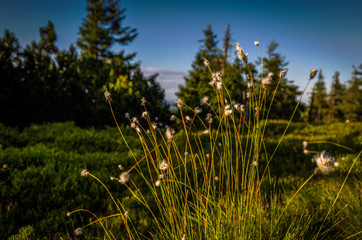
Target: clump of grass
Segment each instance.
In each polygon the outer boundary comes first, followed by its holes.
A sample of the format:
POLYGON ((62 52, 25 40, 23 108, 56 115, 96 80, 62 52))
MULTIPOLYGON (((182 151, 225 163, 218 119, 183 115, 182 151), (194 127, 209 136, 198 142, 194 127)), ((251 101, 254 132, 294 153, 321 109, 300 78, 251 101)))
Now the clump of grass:
MULTIPOLYGON (((221 74, 212 70, 206 58, 204 64, 209 70, 212 78, 210 85, 216 93, 217 105, 211 105, 207 95, 200 101, 209 109, 203 118, 200 107, 192 108, 180 99, 176 100, 179 111, 179 115, 171 117, 181 125, 181 130, 177 133, 169 127, 163 128, 153 121, 147 110, 147 101, 143 98, 141 103, 144 108, 142 115, 144 125, 135 117, 126 116, 130 121, 130 125, 138 135, 144 154, 141 159, 137 159, 124 136, 113 111, 109 92, 105 92, 105 96, 120 134, 134 160, 133 166, 125 170, 120 166, 121 172, 118 178, 111 176, 111 180, 117 181, 125 187, 131 197, 135 199, 149 212, 153 220, 153 227, 146 237, 137 231, 137 226, 132 220, 132 209, 127 209, 124 203, 116 200, 103 182, 86 170, 82 170, 82 176, 89 176, 100 182, 107 191, 119 213, 104 217, 99 217, 87 209, 79 209, 68 214, 83 211, 92 215, 96 220, 76 230, 75 235, 80 234, 82 229, 96 223, 101 225, 109 239, 116 239, 115 234, 102 223, 109 218, 121 217, 122 226, 118 226, 125 229, 129 239, 149 238, 154 239, 222 239, 301 238, 305 237, 311 224, 313 216, 303 214, 298 218, 290 219, 286 214, 290 205, 306 184, 318 173, 326 173, 332 171, 334 159, 324 153, 314 159, 318 166, 285 203, 281 204, 277 193, 264 191, 264 185, 273 185, 273 177, 270 173, 269 166, 289 127, 303 95, 310 82, 315 76, 317 71, 313 69, 293 113, 281 134, 274 149, 267 149, 265 142, 265 130, 268 123, 268 117, 280 82, 287 70, 280 71, 279 77, 269 73, 259 81, 255 80, 248 64, 247 56, 238 43, 236 49, 239 57, 244 63, 249 75, 247 100, 243 105, 232 99, 222 80, 221 74), (133 182, 131 177, 137 173, 145 183, 133 182), (278 83, 275 89, 269 89, 270 82, 277 79, 278 83), (266 105, 266 94, 272 94, 271 105, 266 105), (283 221, 292 221, 285 230, 283 221)), ((315 233, 315 238, 325 233, 323 226, 343 187, 343 183, 330 209, 315 233)), ((258 41, 255 45, 260 49, 258 41)))

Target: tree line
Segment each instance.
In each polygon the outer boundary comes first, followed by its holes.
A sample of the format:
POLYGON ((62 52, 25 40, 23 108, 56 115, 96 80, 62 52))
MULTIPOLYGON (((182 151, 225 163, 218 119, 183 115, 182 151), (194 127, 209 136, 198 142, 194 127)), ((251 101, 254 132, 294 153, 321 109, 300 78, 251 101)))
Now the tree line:
MULTIPOLYGON (((247 93, 250 86, 250 76, 248 76, 246 69, 247 65, 236 56, 235 46, 231 44, 231 36, 229 24, 226 28, 221 48, 219 46, 217 36, 213 31, 210 24, 204 31, 204 37, 200 40, 201 46, 197 53, 191 69, 185 79, 185 85, 179 85, 179 91, 175 94, 192 107, 199 105, 202 98, 208 96, 211 105, 216 105, 216 98, 215 93, 210 85, 212 85, 209 71, 204 65, 204 59, 208 59, 210 67, 214 72, 221 72, 223 84, 227 87, 231 97, 235 101, 245 104, 247 101, 247 93)), ((318 79, 315 83, 308 104, 300 104, 299 108, 295 115, 294 120, 313 122, 326 122, 351 120, 360 121, 362 114, 362 90, 361 86, 362 78, 362 63, 358 68, 353 66, 352 78, 344 85, 339 78, 338 70, 333 77, 331 91, 327 93, 324 81, 322 70, 319 70, 318 79)), ((278 52, 277 49, 279 44, 274 40, 269 43, 267 49, 266 56, 260 57, 253 63, 247 62, 250 68, 257 88, 263 88, 262 80, 270 74, 272 80, 267 88, 266 107, 272 102, 272 106, 269 118, 276 119, 289 119, 292 114, 302 92, 298 88, 291 80, 287 78, 287 71, 278 84, 280 74, 283 70, 287 70, 288 63, 285 56, 278 52), (273 99, 273 91, 278 88, 273 99), (262 67, 263 71, 258 71, 262 67)), ((258 41, 254 44, 259 45, 258 41)))
MULTIPOLYGON (((22 47, 14 34, 6 29, 0 40, 0 122, 6 125, 23 127, 35 123, 62 121, 74 121, 80 126, 102 126, 114 123, 103 95, 106 90, 110 92, 116 112, 123 114, 127 112, 132 116, 139 115, 144 110, 140 100, 144 98, 150 103, 147 109, 152 116, 165 123, 169 123, 170 109, 165 100, 164 91, 157 81, 157 73, 146 78, 140 69, 140 64, 132 62, 136 53, 126 54, 124 50, 116 52, 113 47, 129 45, 137 36, 137 29, 122 25, 125 15, 125 9, 121 7, 119 0, 98 1, 94 0, 87 0, 87 15, 79 29, 79 36, 75 44, 71 44, 68 49, 59 50, 56 44, 57 36, 54 25, 51 21, 39 29, 41 39, 22 47)), ((236 56, 229 25, 227 26, 221 48, 216 33, 215 35, 210 24, 203 32, 205 36, 199 41, 201 45, 189 72, 176 95, 191 107, 200 106, 200 100, 206 96, 210 98, 210 104, 216 104, 215 94, 210 85, 211 78, 209 70, 204 66, 204 60, 208 59, 211 69, 220 73, 232 99, 245 104, 250 80, 247 74, 245 63, 236 56)), ((331 91, 327 94, 322 71, 320 70, 308 104, 302 104, 295 115, 295 119, 320 122, 352 120, 361 120, 361 83, 362 65, 353 68, 352 79, 345 84, 341 83, 338 71, 334 75, 331 91)), ((248 62, 256 85, 262 88, 262 79, 271 72, 271 82, 267 89, 266 107, 273 101, 269 118, 278 119, 288 119, 291 115, 302 91, 285 74, 278 83, 279 72, 287 69, 288 63, 285 56, 277 51, 278 43, 272 40, 267 47, 266 55, 253 62, 248 62), (274 97, 272 93, 278 87, 274 97), (259 71, 261 64, 263 71, 259 71)), ((128 120, 122 116, 117 118, 126 123, 128 120)))
MULTIPOLYGON (((153 104, 148 107, 149 113, 162 119, 168 119, 169 107, 164 98, 164 91, 156 80, 157 74, 147 77, 141 72, 139 63, 132 63, 135 53, 127 54, 123 51, 116 52, 111 48, 117 45, 124 46, 132 42, 137 37, 137 30, 122 24, 125 17, 125 9, 120 7, 119 1, 115 0, 105 1, 87 0, 87 15, 79 29, 79 37, 76 44, 71 44, 69 48, 61 51, 56 45, 57 36, 54 25, 50 20, 46 26, 39 28, 41 40, 32 42, 24 47, 20 46, 19 41, 13 33, 6 29, 0 41, 0 107, 1 111, 0 122, 6 125, 23 127, 35 123, 62 121, 74 121, 80 126, 102 126, 114 123, 103 94, 106 90, 110 92, 116 112, 128 112, 132 115, 138 114, 144 110, 140 103, 143 97, 153 104)), ((124 117, 117 117, 121 120, 126 121, 124 117)))
POLYGON ((322 70, 319 70, 318 79, 313 87, 309 101, 308 110, 304 113, 304 117, 310 122, 327 123, 337 121, 362 121, 362 63, 357 67, 353 65, 352 78, 345 83, 342 83, 340 79, 340 74, 337 70, 333 76, 331 87, 329 92, 327 92, 324 80, 324 76, 322 70))

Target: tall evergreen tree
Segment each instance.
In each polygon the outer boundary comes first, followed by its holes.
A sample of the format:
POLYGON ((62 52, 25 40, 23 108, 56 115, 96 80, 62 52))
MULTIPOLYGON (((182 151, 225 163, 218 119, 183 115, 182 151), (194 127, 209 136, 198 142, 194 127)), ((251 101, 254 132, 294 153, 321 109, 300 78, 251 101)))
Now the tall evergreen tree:
POLYGON ((342 99, 345 93, 345 86, 341 83, 339 79, 340 74, 337 70, 333 76, 333 79, 328 99, 328 115, 330 120, 342 120, 343 118, 343 113, 342 111, 343 107, 342 103, 342 99))
POLYGON ((211 69, 214 73, 219 72, 221 73, 222 80, 224 84, 228 89, 232 100, 240 102, 242 101, 242 93, 246 88, 242 76, 243 71, 241 62, 237 58, 232 64, 228 60, 228 53, 231 47, 230 40, 231 42, 231 36, 229 26, 226 27, 225 36, 223 46, 223 50, 218 47, 217 35, 213 31, 210 24, 204 31, 204 38, 198 41, 204 44, 200 48, 192 65, 192 70, 189 71, 189 75, 185 79, 185 86, 179 86, 179 91, 175 94, 190 106, 194 107, 200 104, 200 100, 205 96, 209 96, 210 102, 216 108, 217 101, 215 92, 210 83, 212 78, 208 68, 204 64, 204 60, 207 59, 211 69))
POLYGON ((148 110, 151 112, 159 113, 159 119, 166 119, 168 105, 164 102, 164 92, 155 80, 156 75, 146 78, 141 72, 138 64, 130 63, 135 54, 125 55, 123 50, 117 53, 114 52, 113 46, 117 44, 123 46, 132 42, 137 35, 136 29, 127 26, 123 26, 122 23, 125 18, 125 9, 120 7, 120 0, 87 0, 87 10, 88 14, 79 30, 80 38, 78 38, 77 44, 82 50, 82 59, 80 62, 81 76, 87 90, 87 102, 96 109, 93 113, 97 115, 105 115, 108 111, 107 107, 104 103, 103 91, 107 90, 112 94, 113 106, 118 110, 132 114, 137 114, 144 110, 139 103, 142 97, 147 97, 149 94, 157 97, 148 110))
POLYGON ((228 55, 229 51, 231 47, 231 39, 230 26, 229 23, 226 27, 225 34, 224 33, 223 53, 222 64, 222 68, 221 73, 224 74, 227 63, 228 55))
POLYGON ((343 102, 343 111, 346 118, 347 119, 353 121, 361 121, 362 119, 362 64, 360 64, 358 68, 354 66, 353 67, 352 78, 348 83, 348 87, 344 96, 342 100, 343 102))
POLYGON ((312 115, 311 119, 319 121, 319 122, 323 120, 326 116, 328 106, 327 101, 327 96, 325 84, 324 80, 324 76, 321 69, 318 72, 318 80, 315 84, 312 91, 314 92, 312 93, 313 99, 313 106, 312 115))
POLYGON ((315 90, 313 87, 309 101, 308 112, 308 122, 311 123, 314 121, 315 109, 314 101, 315 95, 315 90))
POLYGON ((57 37, 55 29, 53 23, 50 21, 49 20, 47 26, 43 27, 40 28, 41 41, 40 39, 39 46, 40 50, 44 51, 44 55, 47 56, 48 56, 48 54, 56 53, 58 50, 58 49, 55 44, 57 37))
POLYGON ((17 118, 16 113, 19 108, 19 103, 21 100, 19 93, 21 82, 21 78, 20 71, 21 67, 20 52, 20 46, 15 34, 10 32, 9 30, 5 30, 3 38, 0 38, 0 110, 0 121, 4 124, 10 124, 18 119, 17 118))
MULTIPOLYGON (((127 45, 133 41, 137 35, 137 29, 126 26, 122 26, 122 23, 125 18, 125 8, 120 8, 120 0, 87 0, 87 11, 88 13, 87 18, 84 19, 79 31, 81 37, 77 39, 77 44, 86 56, 91 56, 98 59, 115 57, 111 49, 115 43, 122 46, 127 45)), ((126 59, 129 59, 135 55, 123 56, 124 52, 120 52, 118 57, 126 59)))
MULTIPOLYGON (((272 108, 269 117, 275 119, 288 119, 292 114, 297 103, 296 97, 301 94, 297 86, 293 84, 293 81, 289 80, 284 76, 280 81, 274 99, 272 103, 272 108)), ((284 61, 286 57, 275 51, 279 45, 276 41, 271 41, 269 45, 268 44, 267 56, 263 58, 264 66, 264 77, 269 73, 273 73, 271 84, 267 88, 267 92, 266 105, 268 108, 272 100, 273 93, 276 88, 278 84, 280 72, 287 69, 288 62, 284 61)), ((296 113, 295 118, 299 118, 301 110, 296 113)), ((257 63, 259 64, 262 62, 258 61, 257 63)))
POLYGON ((208 25, 204 31, 204 38, 198 41, 203 44, 198 52, 197 51, 196 57, 192 65, 192 70, 190 70, 188 76, 184 78, 185 80, 185 86, 179 85, 179 91, 175 94, 190 106, 194 107, 200 104, 200 100, 205 96, 210 96, 211 99, 213 99, 214 93, 212 88, 209 84, 211 77, 209 70, 205 67, 204 63, 204 59, 208 59, 211 69, 214 71, 221 71, 221 67, 220 63, 222 58, 222 54, 221 50, 217 46, 217 35, 213 31, 211 25, 208 25))

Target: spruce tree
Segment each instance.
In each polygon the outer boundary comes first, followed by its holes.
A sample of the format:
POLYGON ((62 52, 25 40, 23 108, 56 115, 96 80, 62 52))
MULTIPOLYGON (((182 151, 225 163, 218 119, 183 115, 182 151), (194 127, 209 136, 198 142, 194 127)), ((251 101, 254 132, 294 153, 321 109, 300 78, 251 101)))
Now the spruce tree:
MULTIPOLYGON (((127 45, 133 41, 137 35, 137 29, 126 26, 123 26, 122 23, 125 18, 125 8, 120 8, 120 0, 87 0, 87 9, 88 15, 83 21, 82 25, 79 30, 81 37, 77 39, 77 44, 86 56, 91 56, 98 59, 115 57, 111 49, 116 43, 122 46, 127 45)), ((123 52, 120 52, 119 57, 129 60, 134 54, 126 56, 123 56, 123 52)))
POLYGON ((22 96, 20 95, 21 77, 20 71, 21 67, 20 54, 20 46, 15 34, 10 32, 9 30, 5 30, 3 38, 0 37, 0 110, 0 122, 4 124, 9 125, 17 121, 18 118, 17 113, 17 109, 19 109, 22 96))
POLYGON ((342 99, 345 93, 345 86, 341 83, 339 79, 340 74, 337 70, 333 76, 333 80, 330 91, 328 101, 328 115, 330 120, 342 120, 343 118, 343 113, 342 111, 343 107, 342 103, 342 99))
MULTIPOLYGON (((148 100, 153 101, 148 111, 159 115, 158 118, 163 120, 167 118, 167 112, 168 106, 165 102, 164 97, 164 92, 156 81, 156 75, 147 78, 141 72, 138 64, 130 63, 135 54, 124 55, 124 51, 114 52, 114 45, 124 46, 132 42, 137 35, 136 29, 122 25, 125 15, 125 9, 120 7, 120 0, 87 0, 87 10, 88 14, 79 30, 80 38, 78 38, 77 45, 82 49, 82 57, 80 63, 82 81, 87 89, 87 93, 86 98, 89 105, 94 107, 93 114, 96 116, 101 116, 109 113, 108 107, 104 102, 104 97, 103 93, 107 90, 111 93, 113 102, 113 107, 123 112, 128 112, 133 115, 139 114, 144 110, 140 103, 142 97, 153 96, 158 98, 148 100)), ((126 122, 129 120, 122 118, 126 122)))
MULTIPOLYGON (((289 80, 284 76, 279 83, 279 78, 280 72, 287 69, 288 62, 284 60, 286 57, 275 51, 279 45, 276 41, 271 41, 267 48, 267 56, 263 58, 264 66, 264 75, 259 78, 265 77, 269 73, 273 73, 271 84, 267 88, 266 107, 269 107, 270 103, 272 102, 271 112, 270 113, 269 118, 276 119, 288 119, 292 114, 297 103, 296 97, 301 94, 297 86, 293 84, 293 81, 289 80), (273 93, 277 86, 278 86, 273 102, 272 99, 273 93)), ((296 112, 295 118, 299 118, 301 110, 296 112)), ((261 64, 261 61, 258 61, 257 64, 261 64)))
POLYGON ((242 94, 246 87, 241 74, 243 73, 242 63, 235 56, 235 60, 232 64, 228 60, 228 52, 230 52, 231 46, 230 42, 231 38, 230 30, 228 25, 226 28, 223 46, 223 51, 218 46, 217 36, 213 31, 210 24, 204 31, 204 38, 198 41, 204 44, 200 48, 192 65, 192 70, 189 71, 189 75, 185 79, 185 86, 179 86, 179 91, 175 94, 190 106, 194 107, 200 104, 200 100, 204 97, 209 96, 210 104, 216 107, 217 101, 215 92, 210 83, 212 79, 211 73, 204 63, 204 60, 207 59, 211 69, 214 73, 219 72, 221 75, 223 83, 227 88, 232 99, 241 103, 242 101, 242 94))
POLYGON ((204 61, 206 58, 209 62, 210 66, 213 71, 221 71, 221 64, 222 54, 221 50, 217 46, 217 35, 213 31, 211 25, 207 25, 209 26, 204 30, 204 38, 198 41, 203 44, 198 52, 197 51, 196 57, 192 65, 192 70, 190 70, 188 76, 184 78, 185 80, 185 86, 179 85, 179 91, 175 94, 190 106, 194 107, 200 104, 200 100, 205 96, 208 96, 216 102, 216 99, 213 98, 214 94, 213 90, 209 83, 211 80, 211 75, 208 69, 204 66, 204 61))
POLYGON ((326 116, 328 104, 327 103, 327 96, 325 84, 324 80, 324 76, 321 69, 318 72, 318 80, 315 84, 313 88, 313 93, 314 101, 313 106, 314 104, 314 110, 312 113, 313 116, 312 119, 321 122, 326 116))
POLYGON ((47 54, 52 54, 58 52, 58 49, 55 44, 57 37, 55 29, 53 23, 50 21, 49 20, 47 26, 43 27, 40 28, 40 31, 41 39, 39 43, 39 49, 42 51, 44 51, 44 55, 47 56, 49 55, 47 54))
POLYGON ((345 116, 346 119, 353 121, 361 121, 362 119, 362 64, 360 64, 358 68, 354 66, 353 65, 352 79, 348 81, 348 87, 344 96, 342 99, 343 103, 343 112, 345 116))

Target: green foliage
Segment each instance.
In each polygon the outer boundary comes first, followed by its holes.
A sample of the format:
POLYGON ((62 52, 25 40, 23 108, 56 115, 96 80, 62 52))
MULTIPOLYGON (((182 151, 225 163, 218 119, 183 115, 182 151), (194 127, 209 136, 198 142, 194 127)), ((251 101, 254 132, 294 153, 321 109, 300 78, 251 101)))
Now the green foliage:
MULTIPOLYGON (((112 52, 111 47, 115 44, 126 45, 132 42, 137 35, 137 30, 133 28, 122 26, 122 22, 125 18, 125 9, 120 7, 120 0, 114 0, 103 1, 93 0, 87 0, 87 10, 88 14, 86 19, 83 19, 83 23, 79 30, 80 38, 78 38, 77 44, 86 56, 98 59, 101 58, 111 58, 116 55, 112 52)), ((136 54, 132 54, 127 57, 128 60, 136 54)), ((122 52, 118 57, 122 57, 122 52)))
POLYGON ((32 234, 33 236, 34 231, 33 227, 29 225, 24 227, 23 227, 19 229, 19 233, 15 235, 10 236, 8 239, 9 240, 24 240, 33 239, 32 234))
MULTIPOLYGON (((279 45, 276 41, 271 41, 269 45, 268 44, 267 56, 263 58, 263 65, 264 71, 260 78, 263 79, 267 74, 271 73, 273 74, 271 84, 267 87, 267 91, 270 93, 266 95, 266 101, 265 106, 269 107, 272 102, 271 112, 270 113, 269 118, 274 119, 289 119, 292 114, 294 109, 297 104, 297 98, 301 93, 296 85, 293 84, 293 81, 289 80, 285 77, 279 80, 279 76, 281 71, 286 70, 286 66, 289 64, 285 60, 286 57, 275 51, 279 45), (273 94, 269 94, 277 88, 277 90, 273 99, 273 94)), ((295 119, 299 119, 301 111, 303 111, 303 107, 296 112, 295 119)), ((261 60, 256 63, 260 64, 261 60)))
MULTIPOLYGON (((132 64, 120 55, 109 59, 98 59, 86 54, 79 57, 73 44, 66 50, 58 51, 55 42, 57 38, 53 24, 49 21, 47 26, 40 28, 41 40, 25 47, 25 49, 21 49, 15 36, 10 31, 5 31, 4 37, 0 39, 1 44, 0 49, 0 72, 1 76, 0 89, 0 106, 2 110, 0 116, 0 122, 7 125, 24 127, 34 123, 62 121, 74 121, 81 126, 94 126, 98 127, 114 123, 104 102, 104 92, 107 90, 111 92, 112 98, 116 101, 115 106, 118 111, 129 112, 133 115, 142 111, 141 98, 144 97, 155 102, 148 111, 166 122, 169 118, 168 105, 164 99, 164 91, 156 81, 157 75, 147 77, 143 75, 138 64, 132 64), (135 106, 130 110, 129 105, 135 106)), ((126 122, 125 117, 120 120, 126 122)))
POLYGON ((328 95, 326 92, 326 88, 324 82, 324 77, 321 70, 319 71, 318 80, 315 84, 310 99, 308 113, 308 120, 310 123, 314 121, 321 123, 322 122, 326 123, 340 121, 361 121, 362 107, 361 105, 362 99, 361 85, 362 81, 362 64, 357 68, 353 65, 352 79, 347 82, 347 86, 340 82, 339 75, 340 75, 338 71, 334 74, 330 92, 328 95))
POLYGON ((344 120, 343 111, 343 104, 342 100, 345 94, 345 85, 341 83, 339 77, 340 73, 338 71, 334 73, 333 80, 331 87, 331 90, 329 94, 328 101, 328 119, 331 120, 337 120, 342 121, 344 120))
MULTIPOLYGON (((110 176, 118 177, 119 171, 116 166, 121 163, 127 170, 135 163, 114 127, 101 130, 78 128, 72 122, 34 125, 21 131, 0 125, 0 149, 1 203, 1 239, 17 233, 22 226, 32 224, 37 238, 72 235, 75 228, 86 225, 90 220, 91 215, 77 214, 69 218, 65 213, 80 208, 88 208, 100 216, 113 213, 116 209, 105 191, 98 182, 80 176, 81 169, 86 168, 103 181, 115 197, 121 201, 130 212, 130 217, 140 232, 147 233, 153 225, 151 216, 137 200, 124 193, 126 189, 117 183, 108 181, 110 176)), ((270 165, 271 175, 276 177, 276 189, 264 186, 265 191, 283 191, 290 196, 295 190, 315 168, 310 160, 311 156, 303 154, 302 141, 338 141, 356 150, 360 148, 361 136, 357 131, 362 128, 361 123, 336 123, 329 125, 308 125, 304 123, 293 123, 290 127, 287 135, 270 165)), ((340 165, 333 175, 315 178, 311 186, 307 186, 295 203, 285 215, 285 221, 281 224, 280 231, 284 231, 289 227, 283 223, 294 222, 296 217, 306 215, 314 219, 312 223, 316 225, 329 206, 324 201, 331 191, 335 192, 346 173, 355 156, 347 150, 321 142, 323 143, 309 143, 308 148, 311 152, 326 150, 335 156, 340 165)), ((355 232, 361 225, 361 202, 356 195, 351 195, 352 189, 356 192, 361 189, 359 177, 362 170, 359 164, 349 181, 346 192, 338 202, 337 209, 343 209, 343 216, 348 218, 338 224, 338 231, 345 231, 345 236, 355 232), (348 207, 343 207, 348 203, 348 207)), ((287 121, 269 121, 266 131, 266 148, 271 150, 275 147, 277 134, 286 127, 287 121)), ((128 143, 136 155, 140 159, 143 155, 138 138, 131 129, 122 127, 122 131, 127 137, 128 143)), ((85 236, 103 236, 102 230, 94 226, 84 229, 85 236)), ((115 218, 107 226, 114 232, 119 232, 119 218, 115 218)), ((175 136, 176 145, 182 146, 185 139, 184 132, 175 136)), ((138 183, 144 182, 134 174, 132 180, 138 183)), ((261 155, 260 170, 266 165, 261 155)), ((144 193, 149 188, 139 185, 144 193)), ((206 144, 208 138, 205 134, 202 141, 206 144)), ((147 201, 151 202, 151 195, 146 194, 147 201)), ((281 192, 281 198, 288 197, 281 192)), ((333 214, 330 219, 335 219, 333 214)))
POLYGON ((352 78, 348 83, 348 87, 344 96, 342 99, 343 103, 343 111, 346 119, 348 119, 352 121, 361 121, 362 117, 362 65, 361 63, 357 69, 354 65, 353 67, 354 69, 352 74, 352 78))
MULTIPOLYGON (((219 49, 217 45, 217 36, 213 32, 210 24, 204 31, 204 39, 200 40, 203 44, 197 54, 192 66, 192 70, 189 71, 189 76, 185 77, 185 86, 179 86, 179 92, 175 94, 190 106, 194 107, 200 104, 200 100, 205 96, 210 96, 210 103, 213 108, 217 108, 216 96, 212 86, 212 79, 207 68, 204 65, 204 59, 208 60, 210 68, 215 72, 221 72, 223 85, 228 89, 231 99, 242 103, 246 103, 246 83, 243 77, 247 73, 246 66, 237 58, 230 63, 228 53, 231 48, 229 27, 227 27, 224 40, 224 50, 219 49)), ((261 88, 261 79, 269 73, 273 74, 272 80, 270 85, 267 89, 266 100, 263 104, 268 108, 273 100, 273 107, 268 118, 277 119, 287 119, 292 113, 297 103, 296 97, 301 94, 296 85, 285 77, 278 81, 280 72, 287 66, 288 62, 285 62, 285 57, 275 51, 279 45, 273 40, 268 46, 268 56, 263 58, 263 74, 258 75, 260 79, 256 79, 257 73, 254 64, 248 64, 251 71, 254 77, 255 87, 261 88), (272 93, 279 86, 274 97, 272 93)), ((296 112, 296 118, 299 118, 303 108, 296 112)), ((261 61, 256 63, 260 65, 261 61)))
MULTIPOLYGON (((1 125, 0 129, 1 133, 0 143, 2 147, 0 151, 1 176, 0 193, 1 216, 0 221, 1 227, 0 238, 5 238, 14 233, 22 226, 31 224, 34 228, 39 237, 64 235, 68 232, 72 233, 76 227, 81 226, 88 218, 77 217, 71 219, 66 216, 67 212, 77 208, 85 207, 100 212, 112 211, 112 204, 106 193, 98 183, 80 178, 80 171, 84 168, 89 169, 101 179, 107 182, 111 175, 115 176, 119 173, 118 164, 128 167, 133 164, 133 159, 128 155, 126 146, 120 143, 119 134, 112 128, 96 131, 92 129, 80 129, 72 123, 54 123, 56 124, 34 125, 25 129, 21 132, 1 125)), ((113 192, 117 192, 116 197, 122 200, 122 188, 114 183, 110 188, 113 192)), ((123 129, 127 134, 133 147, 137 148, 137 138, 132 140, 133 133, 127 128, 123 129)), ((135 156, 140 156, 138 151, 135 156)))
POLYGON ((309 117, 310 121, 315 121, 322 122, 327 116, 328 107, 327 100, 327 94, 323 75, 322 70, 319 70, 318 76, 318 80, 315 84, 313 88, 310 103, 309 117))
POLYGON ((41 27, 40 30, 41 39, 39 45, 39 49, 43 50, 44 52, 44 56, 48 56, 48 54, 50 54, 58 52, 58 48, 55 46, 55 42, 57 39, 57 37, 53 23, 50 21, 48 21, 48 25, 45 27, 41 27))
POLYGON ((213 107, 217 106, 216 93, 210 85, 211 79, 209 70, 205 68, 204 61, 206 58, 209 62, 210 68, 218 72, 222 73, 223 81, 225 85, 229 90, 232 98, 242 101, 243 95, 245 92, 246 87, 242 77, 241 63, 238 59, 233 63, 228 62, 228 53, 230 49, 230 34, 227 29, 224 45, 224 51, 221 51, 218 47, 217 35, 213 31, 210 24, 204 31, 204 38, 198 41, 204 44, 200 48, 192 65, 192 70, 189 71, 189 76, 185 77, 185 86, 179 86, 179 91, 175 94, 190 106, 193 107, 200 105, 200 101, 204 96, 209 96, 211 102, 210 103, 213 107))

